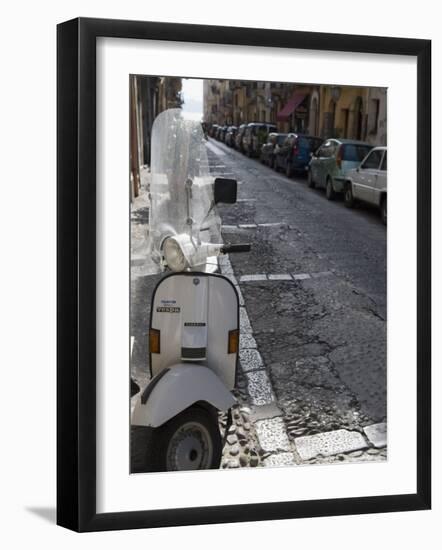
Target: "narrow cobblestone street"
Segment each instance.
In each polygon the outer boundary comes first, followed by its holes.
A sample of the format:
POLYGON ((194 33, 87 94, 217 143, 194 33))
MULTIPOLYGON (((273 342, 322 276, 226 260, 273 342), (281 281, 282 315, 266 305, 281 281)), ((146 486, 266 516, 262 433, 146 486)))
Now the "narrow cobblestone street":
MULTIPOLYGON (((251 242, 251 253, 233 254, 220 260, 220 271, 230 278, 239 291, 241 304, 240 372, 232 425, 227 436, 221 467, 270 466, 345 461, 386 460, 386 232, 376 212, 366 208, 346 209, 341 200, 327 201, 322 191, 309 189, 303 177, 287 178, 225 146, 210 139, 207 146, 211 174, 238 179, 238 204, 220 207, 224 242, 251 242)), ((151 266, 146 254, 148 211, 146 187, 148 176, 147 170, 142 176, 142 193, 134 202, 132 214, 131 301, 132 375, 143 387, 148 380, 148 343, 147 339, 151 293, 161 275, 151 275, 151 266)), ((221 428, 225 425, 225 417, 220 417, 221 428)))

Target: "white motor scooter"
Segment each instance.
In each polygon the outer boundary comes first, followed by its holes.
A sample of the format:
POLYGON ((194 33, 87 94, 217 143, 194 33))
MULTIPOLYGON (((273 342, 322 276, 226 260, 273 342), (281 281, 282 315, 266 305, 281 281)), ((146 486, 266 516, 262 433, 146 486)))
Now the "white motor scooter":
POLYGON ((235 388, 239 346, 239 308, 238 295, 234 285, 227 277, 215 273, 217 266, 217 256, 230 252, 244 252, 250 250, 249 244, 231 245, 221 243, 221 220, 216 211, 216 203, 236 203, 236 180, 210 177, 202 123, 186 120, 180 108, 162 112, 153 123, 152 134, 149 237, 150 252, 160 269, 170 271, 158 283, 152 295, 150 318, 149 345, 151 380, 138 394, 132 417, 132 425, 149 428, 143 471, 159 471, 211 469, 220 467, 223 443, 218 422, 218 412, 228 411, 225 435, 232 421, 230 409, 236 400, 231 391, 235 388))

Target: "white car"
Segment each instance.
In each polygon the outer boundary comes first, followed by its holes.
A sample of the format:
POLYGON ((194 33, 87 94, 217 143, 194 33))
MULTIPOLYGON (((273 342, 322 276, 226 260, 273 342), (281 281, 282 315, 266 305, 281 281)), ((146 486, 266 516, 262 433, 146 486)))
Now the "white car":
POLYGON ((346 180, 344 191, 344 199, 346 206, 353 207, 356 201, 362 201, 379 207, 383 223, 387 224, 387 147, 374 147, 366 156, 357 168, 349 171, 346 176, 346 180))

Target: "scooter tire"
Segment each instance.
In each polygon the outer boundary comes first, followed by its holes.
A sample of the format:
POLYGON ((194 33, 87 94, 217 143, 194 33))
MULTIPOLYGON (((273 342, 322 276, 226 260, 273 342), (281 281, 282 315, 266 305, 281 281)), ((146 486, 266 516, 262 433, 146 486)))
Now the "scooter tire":
POLYGON ((216 469, 220 467, 222 452, 222 441, 216 412, 197 405, 193 405, 180 413, 158 428, 152 429, 147 444, 145 459, 145 471, 153 472, 170 471, 187 471, 197 469, 216 469), (185 427, 187 427, 187 437, 194 437, 196 446, 189 451, 189 456, 178 458, 179 453, 177 449, 180 443, 180 438, 186 437, 185 427), (201 451, 200 440, 207 446, 206 451, 201 451), (194 459, 190 456, 194 452, 194 459))
POLYGON ((151 464, 146 461, 147 456, 145 451, 153 448, 154 443, 152 438, 153 428, 141 426, 131 426, 130 449, 130 473, 141 473, 151 471, 151 464))

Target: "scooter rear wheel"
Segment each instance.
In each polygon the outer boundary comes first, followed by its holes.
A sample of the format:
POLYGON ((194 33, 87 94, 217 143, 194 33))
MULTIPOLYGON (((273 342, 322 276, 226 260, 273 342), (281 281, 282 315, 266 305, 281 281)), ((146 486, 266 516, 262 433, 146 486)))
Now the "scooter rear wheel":
POLYGON ((146 471, 184 471, 204 469, 216 469, 220 466, 222 450, 221 437, 216 414, 202 407, 193 405, 161 426, 153 430, 146 454, 146 471))

